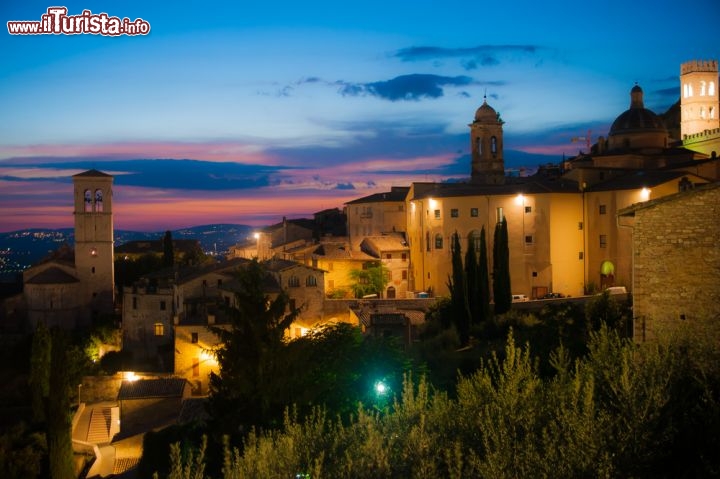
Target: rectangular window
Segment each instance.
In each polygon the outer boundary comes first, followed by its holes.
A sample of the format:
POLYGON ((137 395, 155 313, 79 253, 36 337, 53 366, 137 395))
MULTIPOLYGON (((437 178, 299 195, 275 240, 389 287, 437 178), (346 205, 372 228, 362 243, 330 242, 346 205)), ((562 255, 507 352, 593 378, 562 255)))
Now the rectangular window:
POLYGON ((460 215, 459 214, 458 209, 454 208, 452 209, 451 210, 451 217, 456 218, 460 215))
POLYGON ((387 253, 386 255, 386 259, 390 260, 391 258, 392 260, 392 255, 391 253, 387 253))
POLYGON ((504 217, 503 209, 502 207, 498 207, 496 211, 497 221, 499 223, 501 223, 503 221, 504 217))
POLYGON ((191 343, 196 344, 197 344, 199 339, 198 337, 198 333, 196 332, 192 332, 191 335, 191 343))
POLYGON ((599 205, 599 214, 602 215, 606 214, 606 205, 599 205))
POLYGON ((526 235, 525 238, 525 243, 529 245, 534 243, 534 240, 533 235, 526 235))
POLYGON ((165 309, 166 311, 166 301, 160 301, 160 310, 164 311, 165 309))
POLYGON ((584 252, 579 252, 578 257, 579 260, 583 260, 584 258, 584 252))
POLYGON ((407 261, 407 254, 405 253, 401 253, 401 260, 403 261, 407 261))
POLYGON ((438 209, 434 210, 434 215, 435 219, 440 219, 441 217, 440 211, 441 210, 438 209))
POLYGON ((161 323, 155 323, 154 326, 154 335, 157 336, 163 336, 164 334, 164 325, 161 323))
POLYGON ((407 270, 402 270, 402 280, 407 280, 407 270))
POLYGON ((470 216, 473 217, 478 217, 478 208, 471 208, 470 211, 470 216))
POLYGON ((600 248, 606 248, 607 244, 607 235, 601 234, 599 237, 599 242, 600 248))
POLYGON ((583 226, 584 228, 583 222, 578 222, 578 230, 583 230, 583 226))
POLYGON ((192 376, 195 377, 199 377, 200 373, 199 366, 200 361, 199 358, 193 358, 192 363, 192 376))
POLYGON ((528 214, 526 213, 531 213, 532 211, 532 207, 530 206, 525 206, 525 213, 528 214))
POLYGON ((224 281, 220 278, 218 279, 217 280, 217 285, 218 287, 222 286, 222 281, 224 281))

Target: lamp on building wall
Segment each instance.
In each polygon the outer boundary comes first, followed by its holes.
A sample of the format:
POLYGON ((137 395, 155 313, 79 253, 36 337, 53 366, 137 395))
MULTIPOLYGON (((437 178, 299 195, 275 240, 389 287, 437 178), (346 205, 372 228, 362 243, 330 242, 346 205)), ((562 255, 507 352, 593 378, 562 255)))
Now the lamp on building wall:
POLYGON ((646 201, 648 200, 650 196, 651 190, 645 187, 643 187, 640 193, 641 201, 646 201))

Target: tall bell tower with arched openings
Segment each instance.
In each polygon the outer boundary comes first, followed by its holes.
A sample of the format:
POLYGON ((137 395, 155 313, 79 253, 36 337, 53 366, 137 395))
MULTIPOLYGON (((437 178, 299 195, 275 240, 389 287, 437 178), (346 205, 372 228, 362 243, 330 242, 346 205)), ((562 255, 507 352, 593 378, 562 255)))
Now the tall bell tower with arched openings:
POLYGON ((112 201, 112 192, 113 176, 93 169, 73 176, 74 190, 75 256, 75 266, 80 284, 80 304, 92 317, 98 314, 109 314, 113 312, 114 304, 114 251, 112 201))
POLYGON ((474 121, 470 125, 472 167, 471 172, 471 179, 472 183, 491 184, 505 184, 505 175, 503 153, 503 122, 496 111, 484 99, 483 104, 476 110, 474 121))
POLYGON ((718 73, 718 62, 714 60, 705 61, 699 60, 682 63, 680 76, 681 88, 681 139, 685 139, 686 135, 702 133, 706 130, 712 130, 720 128, 719 96, 718 73))

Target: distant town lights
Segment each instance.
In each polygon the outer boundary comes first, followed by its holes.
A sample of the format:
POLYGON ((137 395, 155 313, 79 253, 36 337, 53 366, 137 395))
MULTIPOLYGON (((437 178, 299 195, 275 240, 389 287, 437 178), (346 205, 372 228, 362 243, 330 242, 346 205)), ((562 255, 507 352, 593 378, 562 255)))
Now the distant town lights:
POLYGON ((641 189, 640 196, 642 201, 646 201, 649 199, 651 190, 645 187, 641 189))

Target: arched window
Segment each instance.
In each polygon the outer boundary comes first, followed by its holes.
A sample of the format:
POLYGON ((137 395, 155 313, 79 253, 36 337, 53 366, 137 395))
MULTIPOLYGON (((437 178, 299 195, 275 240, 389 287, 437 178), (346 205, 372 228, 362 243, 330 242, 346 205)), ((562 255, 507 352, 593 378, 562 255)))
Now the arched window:
POLYGON ((707 118, 706 117, 706 113, 705 108, 703 105, 700 109, 700 117, 703 119, 707 118))
POLYGON ((443 239, 442 235, 438 233, 438 234, 435 235, 435 249, 442 249, 443 247, 443 239))
POLYGON ((311 287, 316 287, 317 285, 317 278, 313 275, 309 275, 306 279, 306 286, 311 287))
POLYGON ((705 96, 706 94, 706 82, 704 81, 700 81, 700 96, 705 96))
POLYGON ((688 85, 686 82, 684 85, 683 83, 683 97, 687 98, 689 90, 688 85))
POLYGON ((477 230, 472 230, 468 235, 468 241, 472 241, 474 249, 476 253, 479 253, 480 249, 480 240, 481 232, 477 230))
POLYGON ((491 139, 491 152, 494 156, 497 152, 497 138, 494 136, 492 136, 491 139))
POLYGON ((711 106, 710 108, 709 106, 709 117, 710 119, 714 119, 715 117, 715 108, 711 106))
POLYGON ((715 94, 715 83, 714 81, 710 81, 709 83, 708 90, 708 95, 710 96, 714 96, 715 94))
POLYGON ((476 138, 476 144, 478 155, 482 155, 482 138, 476 138))
POLYGON ((97 189, 96 191, 95 189, 95 211, 98 212, 102 212, 103 210, 103 193, 101 189, 97 189))
POLYGON ((288 286, 291 287, 299 287, 300 285, 299 279, 298 277, 293 275, 294 276, 290 276, 288 280, 288 286))
POLYGON ((93 199, 91 190, 85 190, 84 193, 84 211, 87 212, 91 212, 92 210, 93 199))

